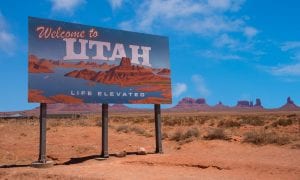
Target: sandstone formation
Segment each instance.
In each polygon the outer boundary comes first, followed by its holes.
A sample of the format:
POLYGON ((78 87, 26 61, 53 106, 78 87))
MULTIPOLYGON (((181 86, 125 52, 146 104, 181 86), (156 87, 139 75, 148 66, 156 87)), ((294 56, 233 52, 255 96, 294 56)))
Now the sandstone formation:
POLYGON ((261 100, 258 98, 257 97, 256 102, 254 106, 255 107, 262 107, 261 100))
POLYGON ((188 97, 183 98, 180 102, 179 100, 179 103, 173 108, 176 109, 181 109, 198 110, 209 110, 211 107, 206 104, 206 100, 202 98, 196 99, 195 99, 188 97))
POLYGON ((281 110, 293 111, 294 110, 300 110, 300 106, 299 108, 289 96, 287 99, 286 105, 285 103, 282 107, 278 108, 281 110))
POLYGON ((237 103, 236 107, 243 107, 241 108, 248 107, 252 107, 253 105, 254 104, 250 101, 244 100, 239 100, 237 103))
POLYGON ((220 101, 219 100, 218 105, 217 103, 214 107, 213 105, 213 109, 217 111, 220 110, 230 110, 230 107, 228 106, 222 105, 224 104, 220 101))

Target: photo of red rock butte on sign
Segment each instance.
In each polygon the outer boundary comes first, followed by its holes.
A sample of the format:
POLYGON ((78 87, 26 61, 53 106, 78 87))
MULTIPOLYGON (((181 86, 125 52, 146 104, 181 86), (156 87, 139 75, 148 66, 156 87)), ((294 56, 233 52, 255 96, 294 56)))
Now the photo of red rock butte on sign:
POLYGON ((144 104, 168 104, 172 103, 171 83, 169 53, 169 42, 167 37, 96 27, 44 19, 29 17, 28 20, 29 41, 28 58, 28 101, 42 103, 113 103, 144 104))

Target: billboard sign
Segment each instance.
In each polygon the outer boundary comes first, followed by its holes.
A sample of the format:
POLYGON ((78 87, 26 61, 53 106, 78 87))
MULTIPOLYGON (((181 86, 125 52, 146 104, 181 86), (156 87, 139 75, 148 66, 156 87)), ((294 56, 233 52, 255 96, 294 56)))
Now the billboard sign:
POLYGON ((117 103, 140 104, 167 104, 172 103, 169 52, 169 45, 167 37, 111 29, 44 19, 29 17, 28 22, 29 49, 28 50, 28 102, 51 103, 117 103))

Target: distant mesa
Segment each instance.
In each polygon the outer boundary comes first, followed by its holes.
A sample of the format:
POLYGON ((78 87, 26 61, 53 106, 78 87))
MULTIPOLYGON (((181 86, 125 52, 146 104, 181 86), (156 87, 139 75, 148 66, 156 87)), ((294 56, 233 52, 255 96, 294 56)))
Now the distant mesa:
POLYGON ((128 110, 132 109, 127 106, 122 104, 114 104, 108 108, 110 109, 108 110, 117 111, 130 111, 128 110))
POLYGON ((203 98, 195 99, 188 97, 183 98, 180 102, 179 100, 179 103, 173 108, 176 109, 187 109, 194 110, 198 109, 203 110, 209 110, 211 107, 206 104, 206 100, 203 98))
POLYGON ((232 107, 225 105, 220 101, 215 105, 213 106, 208 105, 205 98, 201 98, 195 99, 188 97, 184 97, 186 98, 181 99, 177 105, 170 109, 179 110, 187 110, 214 111, 225 111, 230 110, 228 111, 243 110, 262 110, 264 109, 262 105, 261 101, 258 97, 256 100, 254 105, 252 101, 242 100, 240 100, 238 101, 236 106, 232 107))
POLYGON ((237 108, 246 108, 259 109, 263 109, 263 107, 260 99, 258 97, 255 102, 255 104, 253 104, 253 101, 241 100, 238 101, 236 106, 234 107, 237 108))
POLYGON ((253 102, 251 101, 243 100, 239 100, 237 103, 236 107, 241 107, 243 108, 247 107, 248 108, 253 107, 253 102))
MULTIPOLYGON (((59 114, 78 113, 97 113, 101 112, 101 104, 79 103, 81 104, 70 104, 56 103, 54 104, 48 104, 47 107, 47 113, 50 114, 59 114)), ((109 111, 118 112, 126 112, 133 111, 134 109, 122 104, 116 104, 109 106, 109 111)), ((27 114, 34 115, 38 115, 39 113, 39 107, 36 108, 31 110, 25 113, 27 114)))
POLYGON ((289 96, 287 99, 286 105, 285 103, 282 107, 278 108, 281 110, 286 110, 291 111, 296 110, 300 110, 300 106, 299 108, 289 96))
POLYGON ((231 108, 228 106, 222 105, 224 104, 220 101, 214 106, 212 107, 216 110, 228 110, 231 108))
POLYGON ((254 104, 254 107, 258 107, 263 108, 261 101, 258 97, 256 100, 255 106, 254 104))
POLYGON ((202 105, 206 104, 206 100, 203 98, 198 98, 200 99, 196 99, 195 103, 198 104, 204 104, 202 105))

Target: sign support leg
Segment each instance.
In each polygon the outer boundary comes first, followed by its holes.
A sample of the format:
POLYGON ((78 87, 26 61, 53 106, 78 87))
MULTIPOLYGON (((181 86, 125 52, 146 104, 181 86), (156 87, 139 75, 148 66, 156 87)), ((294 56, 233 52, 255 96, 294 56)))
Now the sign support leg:
POLYGON ((102 148, 101 157, 104 158, 109 158, 108 147, 108 105, 107 103, 103 103, 102 106, 102 148))
POLYGON ((39 157, 37 162, 33 162, 32 165, 33 167, 42 168, 50 167, 54 164, 53 163, 52 161, 47 161, 46 156, 46 122, 47 108, 47 104, 45 103, 41 103, 40 106, 40 115, 39 119, 40 123, 40 133, 39 150, 39 157))
POLYGON ((161 108, 160 104, 156 104, 154 105, 155 121, 155 132, 156 144, 156 148, 155 152, 157 153, 161 153, 162 155, 163 151, 162 146, 162 142, 161 125, 161 108))
POLYGON ((46 163, 46 112, 47 104, 45 103, 41 103, 40 108, 40 140, 39 153, 39 157, 38 161, 42 163, 46 163))

